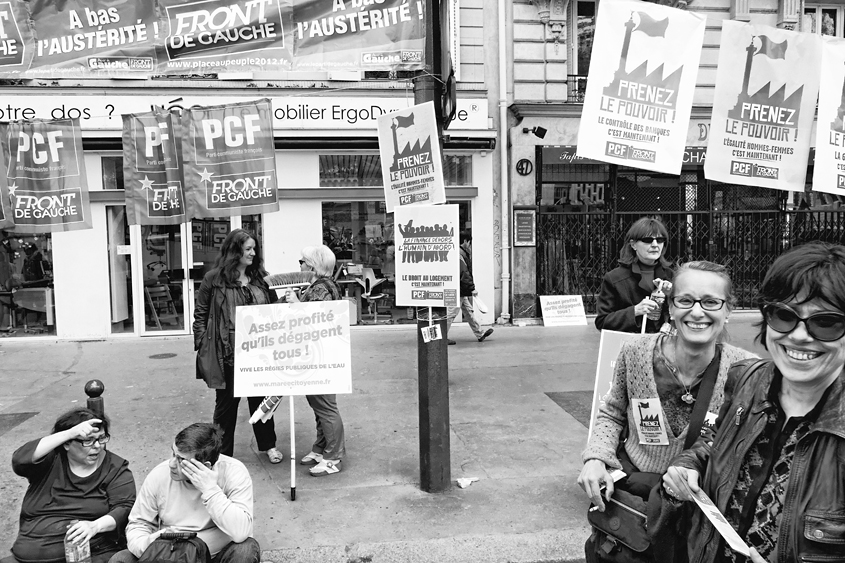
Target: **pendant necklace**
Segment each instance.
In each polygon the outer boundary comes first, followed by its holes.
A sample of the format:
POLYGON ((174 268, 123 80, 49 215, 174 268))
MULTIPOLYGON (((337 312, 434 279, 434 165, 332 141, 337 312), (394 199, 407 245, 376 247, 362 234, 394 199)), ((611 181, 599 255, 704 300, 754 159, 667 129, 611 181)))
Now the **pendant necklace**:
MULTIPOLYGON (((689 386, 685 385, 678 373, 678 369, 674 363, 667 363, 667 366, 684 389, 685 392, 681 395, 681 400, 687 404, 690 405, 694 403, 696 399, 691 393, 691 389, 694 384, 695 378, 689 386)), ((672 349, 674 358, 674 361, 677 361, 676 341, 674 341, 672 349)))

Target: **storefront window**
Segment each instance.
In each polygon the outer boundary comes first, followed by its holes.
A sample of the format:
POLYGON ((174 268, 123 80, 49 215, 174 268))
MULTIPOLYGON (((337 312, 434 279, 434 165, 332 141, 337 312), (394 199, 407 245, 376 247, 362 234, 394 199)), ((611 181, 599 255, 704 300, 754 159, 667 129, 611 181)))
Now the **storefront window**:
POLYGON ((102 178, 104 190, 124 190, 123 165, 123 161, 122 157, 114 156, 116 157, 102 157, 102 178))
MULTIPOLYGON (((320 187, 383 187, 381 165, 379 155, 319 155, 320 187)), ((472 155, 451 155, 447 154, 444 159, 444 181, 446 186, 472 186, 472 155)))
POLYGON ((134 333, 133 302, 133 294, 131 270, 131 246, 129 226, 126 217, 126 209, 124 205, 106 206, 110 292, 111 333, 134 333))
POLYGON ((12 231, 0 230, 0 336, 24 336, 44 334, 56 334, 54 292, 53 294, 52 243, 51 234, 19 234, 12 231))

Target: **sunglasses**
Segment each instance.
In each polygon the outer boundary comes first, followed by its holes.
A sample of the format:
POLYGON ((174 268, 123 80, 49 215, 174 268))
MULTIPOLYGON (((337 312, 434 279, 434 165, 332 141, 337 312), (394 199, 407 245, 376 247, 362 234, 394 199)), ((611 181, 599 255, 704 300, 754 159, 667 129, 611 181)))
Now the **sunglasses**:
POLYGON ((110 439, 110 435, 103 435, 98 438, 86 439, 87 440, 77 439, 73 440, 79 443, 84 447, 91 447, 96 442, 102 445, 108 443, 110 439))
POLYGON ((301 259, 298 261, 300 266, 306 263, 305 262, 305 261, 301 259))
POLYGON ((659 244, 663 244, 668 240, 664 237, 643 237, 638 239, 639 241, 644 243, 651 244, 655 241, 659 244))
POLYGON ((815 313, 805 318, 798 316, 796 312, 786 305, 781 303, 768 304, 764 309, 764 314, 767 325, 777 332, 786 334, 792 332, 797 326, 799 322, 803 322, 808 334, 815 339, 822 342, 832 342, 841 339, 845 334, 845 314, 834 312, 823 312, 815 313))

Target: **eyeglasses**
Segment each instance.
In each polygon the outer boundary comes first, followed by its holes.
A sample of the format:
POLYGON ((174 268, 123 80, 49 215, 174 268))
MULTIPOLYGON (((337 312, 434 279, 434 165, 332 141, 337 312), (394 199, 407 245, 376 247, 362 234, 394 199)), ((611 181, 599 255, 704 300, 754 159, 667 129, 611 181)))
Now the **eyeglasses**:
POLYGON ((306 263, 305 262, 305 261, 301 259, 298 261, 300 266, 306 263))
POLYGON ((688 296, 672 297, 671 301, 677 309, 692 309, 697 302, 704 311, 716 311, 721 310, 726 302, 726 300, 712 297, 706 297, 702 299, 694 299, 688 296))
POLYGON ((667 239, 664 237, 643 237, 638 239, 639 241, 644 243, 651 244, 655 241, 659 244, 665 244, 665 243, 667 239))
POLYGON ((764 314, 767 325, 777 332, 787 334, 792 332, 797 326, 799 322, 803 322, 807 333, 813 338, 822 342, 832 342, 841 339, 845 334, 845 314, 834 312, 823 312, 815 313, 805 318, 801 317, 787 305, 780 303, 771 303, 764 308, 764 314))
POLYGON ((79 443, 84 447, 91 447, 96 442, 102 445, 108 443, 110 439, 109 435, 105 434, 98 438, 94 438, 85 440, 77 439, 73 440, 79 443))

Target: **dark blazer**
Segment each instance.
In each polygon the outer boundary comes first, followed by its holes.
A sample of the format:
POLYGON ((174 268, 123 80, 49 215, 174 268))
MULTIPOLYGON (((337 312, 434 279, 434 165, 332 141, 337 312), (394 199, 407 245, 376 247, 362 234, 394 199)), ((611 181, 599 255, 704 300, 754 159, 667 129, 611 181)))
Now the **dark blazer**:
MULTIPOLYGON (((196 373, 196 378, 204 380, 209 388, 222 389, 226 387, 223 371, 226 360, 232 363, 234 356, 234 342, 230 342, 230 332, 234 327, 234 321, 231 317, 229 302, 235 299, 234 292, 239 291, 237 286, 228 286, 218 277, 219 267, 207 272, 196 295, 193 329, 194 337, 194 350, 207 359, 216 358, 221 370, 208 370, 203 372, 199 369, 200 361, 196 373)), ((270 290, 266 281, 260 277, 250 279, 250 284, 259 287, 266 295, 266 303, 273 303, 276 299, 275 291, 270 290)))
MULTIPOLYGON (((635 316, 633 307, 652 293, 640 287, 641 275, 633 271, 630 265, 621 265, 606 274, 603 279, 599 295, 597 299, 597 315, 595 321, 596 328, 600 330, 604 329, 625 332, 639 333, 641 329, 642 316, 635 316)), ((656 333, 668 317, 668 305, 664 303, 660 321, 647 321, 646 333, 656 333)), ((659 263, 655 265, 654 277, 671 281, 673 277, 673 270, 662 267, 659 263)))

